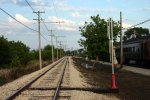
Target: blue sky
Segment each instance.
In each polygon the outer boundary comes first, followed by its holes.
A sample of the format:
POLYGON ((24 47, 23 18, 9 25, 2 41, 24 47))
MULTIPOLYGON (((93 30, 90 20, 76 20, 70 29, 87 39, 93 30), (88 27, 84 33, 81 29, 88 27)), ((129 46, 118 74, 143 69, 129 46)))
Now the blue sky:
MULTIPOLYGON (((77 42, 81 37, 80 34, 78 27, 83 25, 85 21, 90 21, 90 16, 94 16, 98 14, 103 18, 106 19, 110 17, 111 17, 116 21, 120 20, 119 19, 119 12, 122 11, 123 15, 123 27, 128 27, 135 24, 148 19, 150 18, 150 0, 28 0, 31 5, 35 10, 36 11, 45 11, 45 13, 41 14, 41 16, 44 20, 49 22, 54 21, 52 22, 58 21, 62 21, 65 23, 59 24, 54 24, 46 23, 46 24, 49 29, 53 29, 57 31, 52 32, 56 35, 60 35, 67 36, 64 38, 59 38, 60 41, 65 41, 64 44, 66 44, 68 49, 72 48, 76 49, 80 48, 80 47, 77 42), (52 1, 54 1, 54 5, 53 3, 52 1)), ((32 49, 37 49, 38 47, 38 33, 28 29, 23 26, 19 24, 11 18, 1 11, 0 12, 0 34, 5 36, 8 40, 21 41, 27 45, 32 49)), ((28 6, 25 0, 0 0, 0 7, 9 13, 18 20, 32 28, 36 30, 37 30, 37 21, 32 20, 38 17, 37 16, 37 15, 33 13, 32 9, 28 6)), ((49 34, 44 25, 44 24, 41 23, 41 32, 48 41, 42 38, 42 47, 43 47, 48 44, 50 44, 50 38, 49 34)), ((149 28, 150 28, 150 22, 148 22, 140 26, 142 27, 149 28)))

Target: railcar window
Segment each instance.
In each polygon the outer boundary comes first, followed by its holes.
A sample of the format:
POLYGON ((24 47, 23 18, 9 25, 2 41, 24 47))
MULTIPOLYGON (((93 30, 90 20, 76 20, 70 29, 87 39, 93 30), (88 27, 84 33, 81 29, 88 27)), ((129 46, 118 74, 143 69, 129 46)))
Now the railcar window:
POLYGON ((133 52, 135 52, 135 47, 133 47, 133 52))
POLYGON ((130 46, 129 48, 129 52, 132 52, 132 48, 130 46))
POLYGON ((137 52, 140 52, 140 49, 138 47, 137 52))

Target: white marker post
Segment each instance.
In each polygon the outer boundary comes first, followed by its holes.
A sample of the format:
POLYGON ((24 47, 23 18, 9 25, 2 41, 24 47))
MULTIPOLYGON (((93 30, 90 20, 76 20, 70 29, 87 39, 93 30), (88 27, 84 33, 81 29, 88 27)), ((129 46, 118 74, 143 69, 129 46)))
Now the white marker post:
POLYGON ((113 41, 114 43, 113 38, 113 20, 110 18, 107 23, 107 33, 109 41, 109 48, 110 58, 110 62, 112 62, 112 80, 111 89, 117 89, 116 84, 115 76, 114 67, 114 50, 113 41))

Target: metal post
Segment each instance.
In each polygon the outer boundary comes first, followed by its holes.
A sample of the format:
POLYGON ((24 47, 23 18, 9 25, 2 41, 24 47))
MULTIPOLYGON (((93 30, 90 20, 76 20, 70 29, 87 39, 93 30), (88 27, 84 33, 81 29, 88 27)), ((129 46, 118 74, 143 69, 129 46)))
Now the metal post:
POLYGON ((112 74, 114 74, 114 63, 113 60, 114 62, 113 51, 113 24, 112 19, 110 19, 111 23, 111 53, 112 65, 112 74))
POLYGON ((116 84, 115 78, 114 67, 114 52, 113 54, 114 50, 113 41, 114 43, 113 38, 113 21, 114 20, 110 19, 111 25, 110 24, 111 28, 111 54, 112 60, 111 58, 112 62, 112 89, 117 89, 116 84))
POLYGON ((123 66, 123 42, 122 29, 122 12, 120 12, 120 68, 124 67, 123 66))

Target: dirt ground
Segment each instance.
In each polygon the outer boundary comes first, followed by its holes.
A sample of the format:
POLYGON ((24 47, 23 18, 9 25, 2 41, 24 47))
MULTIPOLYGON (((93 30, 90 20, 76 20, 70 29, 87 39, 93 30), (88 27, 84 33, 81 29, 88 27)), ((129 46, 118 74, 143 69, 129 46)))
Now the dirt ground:
MULTIPOLYGON (((123 70, 119 70, 121 71, 116 72, 116 84, 119 90, 119 93, 102 93, 106 95, 114 95, 118 97, 122 100, 149 100, 150 98, 150 77, 138 74, 123 70)), ((94 70, 90 69, 86 69, 84 64, 82 63, 86 63, 85 61, 78 58, 73 58, 74 62, 78 67, 76 67, 77 70, 81 72, 85 79, 87 83, 97 87, 100 88, 111 88, 111 67, 103 64, 97 63, 95 65, 96 68, 94 70)), ((92 65, 92 63, 88 62, 89 65, 92 65)))

